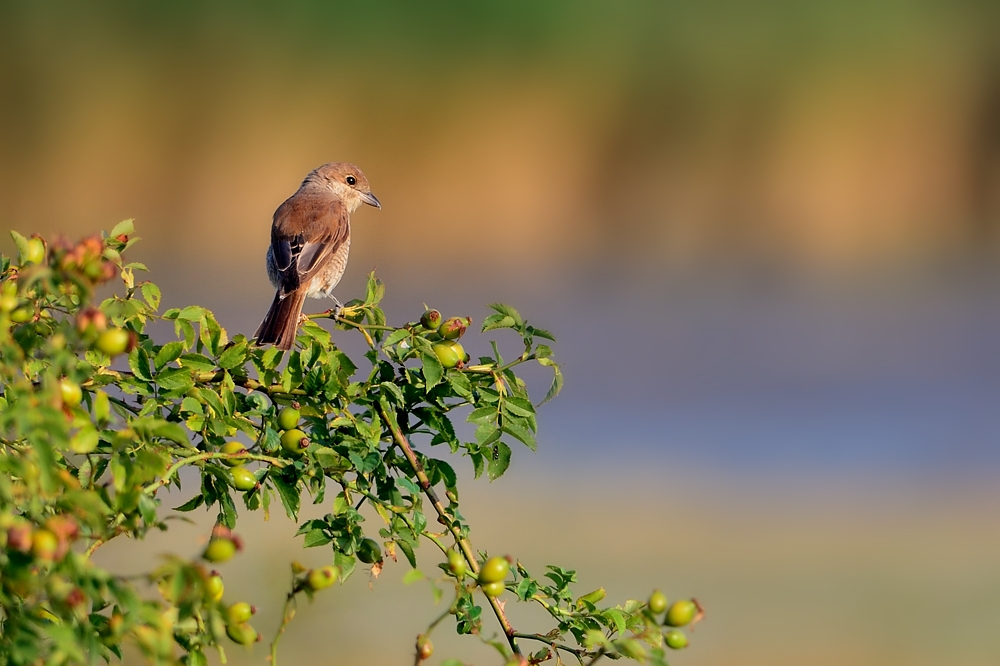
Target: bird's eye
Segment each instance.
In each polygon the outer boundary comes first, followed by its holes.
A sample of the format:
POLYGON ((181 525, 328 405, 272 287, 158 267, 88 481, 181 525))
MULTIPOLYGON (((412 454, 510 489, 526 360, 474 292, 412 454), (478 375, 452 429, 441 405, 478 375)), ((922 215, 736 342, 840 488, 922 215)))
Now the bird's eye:
POLYGON ((352 186, 356 184, 357 181, 355 177, 351 175, 347 176, 345 180, 346 180, 347 184, 352 186))

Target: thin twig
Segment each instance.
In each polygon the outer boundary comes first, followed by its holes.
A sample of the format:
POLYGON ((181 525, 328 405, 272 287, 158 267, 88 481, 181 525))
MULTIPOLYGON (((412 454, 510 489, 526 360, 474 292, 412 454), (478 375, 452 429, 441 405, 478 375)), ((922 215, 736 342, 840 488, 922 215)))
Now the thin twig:
POLYGON ((283 467, 289 464, 288 460, 252 453, 239 453, 206 452, 190 456, 179 460, 166 470, 162 478, 154 483, 144 488, 143 493, 148 494, 154 494, 157 490, 170 482, 172 476, 183 466, 204 460, 213 459, 223 459, 256 460, 266 462, 274 466, 283 467))
MULTIPOLYGON (((478 574, 479 566, 469 541, 461 536, 460 530, 455 526, 433 488, 425 471, 409 443, 394 420, 390 418, 384 407, 380 404, 379 409, 393 436, 395 442, 403 452, 414 469, 422 489, 437 513, 439 521, 447 527, 452 534, 474 574, 478 574)), ((518 655, 522 654, 515 638, 516 633, 506 616, 503 607, 496 597, 488 597, 489 602, 504 632, 512 651, 518 655)))

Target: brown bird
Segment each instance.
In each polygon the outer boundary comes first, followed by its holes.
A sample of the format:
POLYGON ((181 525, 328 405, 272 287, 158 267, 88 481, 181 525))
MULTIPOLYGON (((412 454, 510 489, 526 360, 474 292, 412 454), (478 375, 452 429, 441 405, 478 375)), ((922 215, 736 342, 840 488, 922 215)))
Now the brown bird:
POLYGON ((319 167, 307 175, 296 193, 282 203, 274 213, 271 234, 271 244, 267 251, 266 262, 270 281, 277 291, 269 310, 255 335, 258 345, 270 344, 287 351, 294 344, 305 297, 333 298, 337 308, 342 307, 332 293, 346 269, 350 244, 350 216, 362 203, 381 208, 380 202, 371 192, 368 181, 358 167, 350 163, 333 162, 319 167))

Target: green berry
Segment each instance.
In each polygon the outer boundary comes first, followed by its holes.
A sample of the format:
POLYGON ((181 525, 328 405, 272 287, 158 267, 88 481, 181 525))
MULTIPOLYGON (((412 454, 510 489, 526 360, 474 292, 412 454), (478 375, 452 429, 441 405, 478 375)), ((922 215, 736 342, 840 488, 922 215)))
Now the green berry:
POLYGON ((130 344, 131 338, 129 331, 121 328, 109 328, 101 333, 96 342, 96 346, 98 350, 110 356, 115 356, 125 352, 130 344))
POLYGON ((648 601, 648 607, 651 612, 656 615, 662 613, 666 610, 668 601, 666 595, 658 589, 657 589, 652 592, 648 601))
POLYGON ((443 321, 438 329, 438 333, 445 339, 457 339, 463 335, 467 328, 471 323, 471 318, 465 317, 453 317, 443 321))
POLYGON ((432 309, 424 312, 420 319, 421 325, 428 330, 435 331, 440 327, 442 319, 441 313, 436 310, 432 309))
POLYGON ((309 588, 315 591, 323 589, 332 585, 340 577, 340 569, 330 565, 310 570, 306 578, 306 582, 309 588))
POLYGON ((227 561, 233 557, 237 551, 237 545, 232 539, 223 537, 217 537, 210 540, 202 556, 205 559, 210 562, 223 562, 227 561))
POLYGON ((247 602, 237 602, 229 606, 226 612, 228 624, 235 625, 241 624, 247 622, 256 613, 256 608, 252 606, 247 602))
POLYGON ((449 342, 440 342, 432 346, 432 350, 444 368, 448 369, 456 367, 459 362, 463 360, 459 355, 458 351, 455 350, 453 344, 449 342))
POLYGON ((678 627, 684 626, 691 622, 697 612, 697 607, 691 600, 679 600, 670 606, 667 611, 664 623, 669 626, 678 627))
POLYGON ((277 418, 277 422, 280 429, 285 431, 294 429, 298 426, 301 416, 300 410, 290 406, 285 406, 279 412, 277 418))
POLYGON ((0 312, 9 312, 15 309, 19 302, 15 295, 9 294, 0 295, 0 312))
POLYGON ((448 569, 457 579, 462 580, 467 572, 467 564, 462 554, 452 548, 447 554, 448 562, 448 569))
POLYGON ((487 597, 494 598, 503 594, 506 588, 502 580, 497 582, 482 584, 481 589, 487 597))
POLYGON ((59 539, 57 535, 50 530, 43 528, 34 532, 32 536, 31 546, 31 550, 34 556, 40 560, 51 562, 55 559, 59 546, 59 539))
POLYGON ((13 323, 23 323, 29 321, 32 317, 32 311, 26 307, 22 307, 14 310, 10 313, 10 318, 13 323))
POLYGON ((228 625, 226 629, 227 636, 236 643, 243 645, 250 645, 256 642, 259 638, 255 629, 247 623, 242 624, 228 625))
POLYGON ((305 432, 297 428, 293 428, 284 432, 281 436, 280 440, 282 448, 287 452, 293 455, 300 455, 309 445, 309 439, 305 432))
POLYGON ((28 240, 26 253, 24 257, 24 262, 27 264, 39 264, 43 262, 45 258, 45 247, 43 241, 39 238, 32 238, 28 240))
POLYGON ((67 378, 62 378, 59 385, 62 402, 65 406, 72 407, 78 406, 82 402, 83 393, 80 385, 67 378))
MULTIPOLYGON (((245 445, 237 441, 229 441, 221 447, 220 452, 226 454, 239 454, 248 452, 245 445)), ((222 459, 223 464, 234 467, 241 465, 243 458, 226 458, 222 459)))
POLYGON ((369 538, 365 538, 358 547, 357 556, 360 561, 367 564, 373 564, 377 562, 381 562, 383 558, 381 550, 377 542, 369 538))
POLYGON ((684 633, 676 629, 672 629, 664 633, 664 641, 666 642, 667 646, 673 649, 681 649, 688 646, 688 639, 684 633))
POLYGON ((482 567, 478 576, 478 582, 483 585, 492 583, 501 582, 505 579, 510 569, 510 564, 507 559, 503 557, 496 556, 487 560, 482 567))
POLYGON ((218 602, 222 599, 224 591, 224 581, 218 573, 213 572, 206 581, 205 586, 206 593, 209 599, 214 602, 218 602))
POLYGON ((241 465, 233 468, 230 471, 234 480, 233 487, 240 491, 248 491, 254 489, 257 485, 257 479, 253 472, 241 465))

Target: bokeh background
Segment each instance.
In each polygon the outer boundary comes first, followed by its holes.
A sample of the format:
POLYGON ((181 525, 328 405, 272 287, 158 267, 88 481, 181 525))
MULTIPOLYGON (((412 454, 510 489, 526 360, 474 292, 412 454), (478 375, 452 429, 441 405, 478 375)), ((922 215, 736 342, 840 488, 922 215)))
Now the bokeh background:
MULTIPOLYGON (((135 249, 172 306, 197 303, 214 309, 230 333, 252 333, 272 297, 262 266, 271 213, 312 167, 336 159, 361 165, 385 207, 355 214, 351 265, 338 293, 343 301, 360 294, 373 267, 388 285, 387 316, 400 324, 417 316, 425 303, 482 320, 487 302, 506 301, 557 335, 568 384, 562 396, 541 411, 540 452, 519 451, 506 478, 468 488, 463 503, 477 547, 513 554, 535 571, 552 562, 579 570, 582 592, 604 583, 611 599, 644 598, 657 585, 672 598, 696 595, 709 610, 689 649, 672 657, 674 664, 995 664, 1000 658, 1000 448, 1000 301, 1000 44, 995 3, 858 0, 752 3, 721 0, 709 3, 597 2, 138 3, 4 2, 0 7, 0 227, 81 237, 133 216, 144 241, 135 249)), ((362 574, 302 610, 284 639, 287 663, 411 664, 413 637, 437 614, 425 585, 401 586, 405 565, 395 565, 373 584, 362 574)), ((322 564, 328 553, 299 551, 291 522, 276 514, 267 526, 255 515, 240 523, 250 550, 224 569, 229 599, 246 598, 264 608, 255 624, 268 635, 276 625, 290 558, 322 564)), ((212 517, 203 515, 142 546, 111 544, 98 553, 104 564, 144 571, 160 552, 197 553, 212 517)), ((441 627, 432 664, 450 655, 483 665, 497 658, 471 640, 449 640, 441 627)), ((264 663, 264 649, 248 655, 233 646, 232 663, 264 663)))

